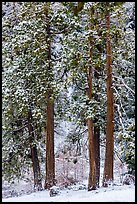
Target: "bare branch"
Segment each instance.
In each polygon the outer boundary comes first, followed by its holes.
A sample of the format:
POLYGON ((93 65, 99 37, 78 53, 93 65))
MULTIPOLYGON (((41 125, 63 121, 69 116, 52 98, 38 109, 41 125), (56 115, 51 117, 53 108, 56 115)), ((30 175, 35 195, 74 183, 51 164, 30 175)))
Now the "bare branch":
POLYGON ((127 85, 126 85, 124 81, 121 77, 113 76, 115 78, 119 79, 126 88, 134 94, 135 94, 134 90, 133 90, 127 85))

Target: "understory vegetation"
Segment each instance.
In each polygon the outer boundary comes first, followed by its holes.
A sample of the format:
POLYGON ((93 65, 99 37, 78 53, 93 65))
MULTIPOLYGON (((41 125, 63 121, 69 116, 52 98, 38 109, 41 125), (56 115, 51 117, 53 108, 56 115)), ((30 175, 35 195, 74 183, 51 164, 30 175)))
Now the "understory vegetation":
POLYGON ((94 190, 98 188, 102 185, 107 187, 111 183, 115 183, 114 170, 116 164, 121 171, 120 176, 123 176, 123 169, 126 168, 125 173, 135 176, 135 2, 2 2, 2 176, 3 180, 11 183, 17 180, 28 179, 34 182, 34 188, 38 190, 49 189, 55 185, 67 186, 83 180, 88 180, 88 190, 94 190), (103 174, 100 173, 101 169, 103 169, 103 174))

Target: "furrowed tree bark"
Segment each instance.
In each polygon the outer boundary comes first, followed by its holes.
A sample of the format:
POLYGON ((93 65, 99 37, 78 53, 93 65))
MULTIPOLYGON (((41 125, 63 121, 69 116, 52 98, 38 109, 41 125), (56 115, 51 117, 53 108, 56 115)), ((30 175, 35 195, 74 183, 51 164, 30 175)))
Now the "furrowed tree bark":
MULTIPOLYGON (((99 118, 95 117, 94 126, 94 141, 95 153, 96 169, 96 183, 97 187, 99 187, 100 175, 100 128, 98 123, 98 119, 99 118)), ((97 81, 99 79, 99 75, 98 72, 100 71, 100 67, 99 66, 95 66, 95 69, 94 76, 97 81)), ((100 102, 98 101, 100 101, 98 95, 95 93, 94 97, 96 101, 100 102)), ((97 94, 100 90, 99 85, 97 85, 97 94)))
POLYGON ((98 126, 94 125, 94 141, 95 155, 96 170, 96 186, 99 187, 100 175, 100 127, 97 125, 98 126))
MULTIPOLYGON (((95 153, 96 169, 96 185, 99 189, 100 177, 100 127, 98 123, 98 119, 96 115, 94 123, 94 141, 95 153)), ((96 64, 94 68, 94 77, 97 82, 99 79, 99 73, 101 70, 101 69, 100 65, 96 64)), ((94 97, 97 102, 100 102, 100 99, 97 93, 101 92, 100 91, 100 88, 98 83, 96 87, 96 93, 95 91, 94 97)), ((98 12, 96 11, 95 13, 97 21, 95 21, 95 25, 98 33, 98 35, 100 35, 99 32, 100 34, 99 27, 99 23, 100 25, 98 18, 99 20, 98 12)), ((101 60, 101 55, 99 52, 96 57, 101 60)))
POLYGON ((42 186, 41 175, 39 162, 37 150, 36 144, 33 144, 34 142, 35 137, 34 130, 32 123, 32 115, 31 108, 29 108, 28 113, 28 125, 29 135, 30 135, 29 139, 31 154, 32 164, 33 168, 34 180, 34 189, 38 190, 38 191, 42 190, 42 186))
POLYGON ((109 183, 113 181, 113 166, 114 148, 114 138, 113 134, 114 130, 114 110, 113 99, 112 80, 112 50, 110 40, 110 36, 109 32, 110 28, 110 14, 108 10, 106 17, 106 27, 107 31, 106 40, 106 55, 107 66, 106 64, 107 70, 107 117, 106 136, 106 147, 105 158, 104 171, 103 182, 103 186, 107 187, 109 183))
POLYGON ((47 108, 46 112, 47 116, 46 133, 46 172, 45 185, 45 189, 48 189, 54 185, 55 185, 55 167, 54 148, 54 107, 53 92, 52 88, 50 84, 51 80, 54 80, 52 79, 51 78, 52 69, 51 64, 51 38, 50 29, 49 16, 50 2, 47 2, 46 5, 45 9, 46 21, 47 25, 46 26, 47 38, 46 38, 48 53, 47 52, 48 69, 49 79, 47 83, 48 83, 48 87, 46 99, 47 101, 47 108))
MULTIPOLYGON (((89 169, 90 167, 89 171, 88 186, 88 191, 93 190, 97 189, 96 188, 96 171, 95 154, 94 142, 93 129, 93 122, 92 118, 88 118, 87 122, 88 126, 88 138, 89 154, 89 169)), ((91 38, 89 39, 90 43, 90 64, 88 72, 88 95, 90 101, 92 98, 92 42, 91 38)))
POLYGON ((50 94, 48 94, 47 99, 47 116, 46 137, 46 176, 45 185, 45 189, 48 189, 54 185, 55 185, 55 166, 54 149, 54 103, 50 98, 50 94))

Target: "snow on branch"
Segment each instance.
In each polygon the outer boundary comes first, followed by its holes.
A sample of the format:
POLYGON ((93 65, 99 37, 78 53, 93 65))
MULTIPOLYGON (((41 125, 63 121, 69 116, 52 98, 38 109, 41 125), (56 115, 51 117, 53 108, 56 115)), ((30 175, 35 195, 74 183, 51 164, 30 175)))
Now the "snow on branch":
POLYGON ((113 76, 115 78, 119 79, 126 88, 134 94, 135 94, 135 91, 130 88, 130 87, 126 85, 124 81, 121 77, 113 76))

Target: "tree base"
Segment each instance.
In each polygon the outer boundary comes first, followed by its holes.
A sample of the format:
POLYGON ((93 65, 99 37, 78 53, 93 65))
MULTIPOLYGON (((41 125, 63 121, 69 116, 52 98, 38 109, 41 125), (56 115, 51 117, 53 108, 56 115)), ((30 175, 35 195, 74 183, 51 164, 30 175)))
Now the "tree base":
POLYGON ((92 186, 94 187, 88 187, 88 191, 96 190, 97 189, 96 186, 92 186))

